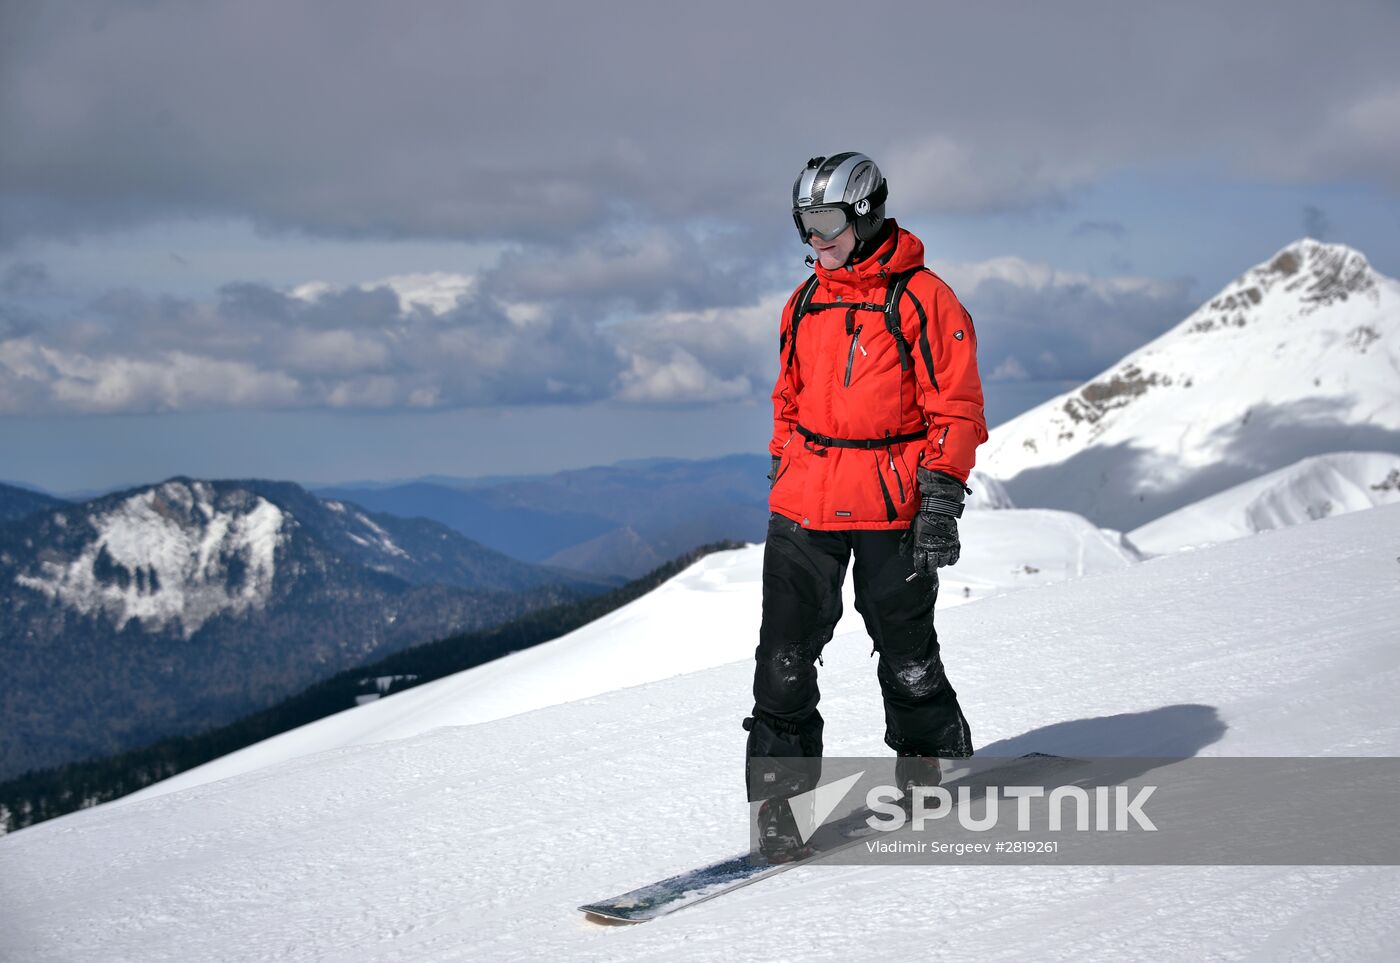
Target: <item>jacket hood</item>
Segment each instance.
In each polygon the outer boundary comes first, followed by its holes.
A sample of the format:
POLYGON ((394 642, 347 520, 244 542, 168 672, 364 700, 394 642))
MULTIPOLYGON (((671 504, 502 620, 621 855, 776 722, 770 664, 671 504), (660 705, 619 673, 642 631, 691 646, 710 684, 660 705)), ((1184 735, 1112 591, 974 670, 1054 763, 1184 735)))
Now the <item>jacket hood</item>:
POLYGON ((893 219, 888 219, 892 229, 889 238, 865 259, 850 266, 829 270, 816 261, 814 268, 824 286, 833 291, 862 291, 885 287, 888 275, 924 266, 924 246, 918 237, 900 227, 893 219))

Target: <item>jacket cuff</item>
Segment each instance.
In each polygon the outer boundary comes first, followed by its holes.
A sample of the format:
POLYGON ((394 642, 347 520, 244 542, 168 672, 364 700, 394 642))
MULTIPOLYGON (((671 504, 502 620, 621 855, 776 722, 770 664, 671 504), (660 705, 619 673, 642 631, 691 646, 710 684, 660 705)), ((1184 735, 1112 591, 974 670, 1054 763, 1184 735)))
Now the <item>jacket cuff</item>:
POLYGON ((919 487, 922 494, 950 500, 960 504, 964 501, 967 490, 961 481, 946 473, 919 467, 917 474, 919 487))

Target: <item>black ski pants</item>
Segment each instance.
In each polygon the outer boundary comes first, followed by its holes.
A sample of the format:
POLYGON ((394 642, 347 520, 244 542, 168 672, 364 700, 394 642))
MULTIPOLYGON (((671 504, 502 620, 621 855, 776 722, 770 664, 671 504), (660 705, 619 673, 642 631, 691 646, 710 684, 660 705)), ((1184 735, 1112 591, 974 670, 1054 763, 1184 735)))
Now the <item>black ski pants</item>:
POLYGON ((855 604, 879 655, 877 674, 885 706, 885 743, 899 753, 962 758, 972 754, 970 730, 943 667, 933 618, 938 586, 937 574, 915 576, 911 555, 899 549, 905 530, 812 531, 777 513, 771 513, 764 556, 762 617, 753 685, 754 711, 744 724, 748 732, 746 778, 750 800, 791 795, 814 787, 819 777, 823 721, 818 709, 817 662, 842 613, 842 589, 849 560, 854 557, 855 604))

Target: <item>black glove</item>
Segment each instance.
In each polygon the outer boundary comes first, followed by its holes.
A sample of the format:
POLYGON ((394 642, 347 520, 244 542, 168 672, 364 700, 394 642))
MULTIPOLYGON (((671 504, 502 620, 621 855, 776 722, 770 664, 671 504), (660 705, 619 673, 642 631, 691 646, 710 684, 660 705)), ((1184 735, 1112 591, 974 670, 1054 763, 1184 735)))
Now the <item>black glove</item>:
POLYGON ((915 516, 908 539, 912 549, 915 573, 932 576, 937 568, 956 564, 960 555, 960 544, 956 519, 962 515, 966 488, 956 479, 944 473, 931 471, 921 467, 918 471, 919 486, 923 497, 919 513, 915 516))
POLYGON ((781 460, 781 456, 771 456, 772 459, 770 472, 767 477, 770 481, 770 491, 775 485, 779 467, 781 460))

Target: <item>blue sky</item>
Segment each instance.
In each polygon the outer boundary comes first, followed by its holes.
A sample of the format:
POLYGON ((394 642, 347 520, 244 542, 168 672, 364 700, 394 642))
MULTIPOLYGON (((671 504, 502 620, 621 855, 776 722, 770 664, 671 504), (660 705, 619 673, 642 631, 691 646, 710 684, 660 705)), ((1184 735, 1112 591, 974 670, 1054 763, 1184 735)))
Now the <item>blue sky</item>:
POLYGON ((890 213, 925 240, 930 264, 951 282, 976 318, 989 421, 996 423, 1087 378, 1178 321, 1226 282, 1306 233, 1359 248, 1381 272, 1400 276, 1400 11, 1391 3, 1244 3, 1129 9, 1120 4, 730 4, 416 4, 413 19, 375 3, 6 4, 0 24, 0 478, 66 491, 145 482, 176 474, 327 481, 548 471, 633 457, 763 451, 779 306, 806 271, 787 210, 791 182, 808 156, 856 148, 873 155, 890 180, 890 213))

